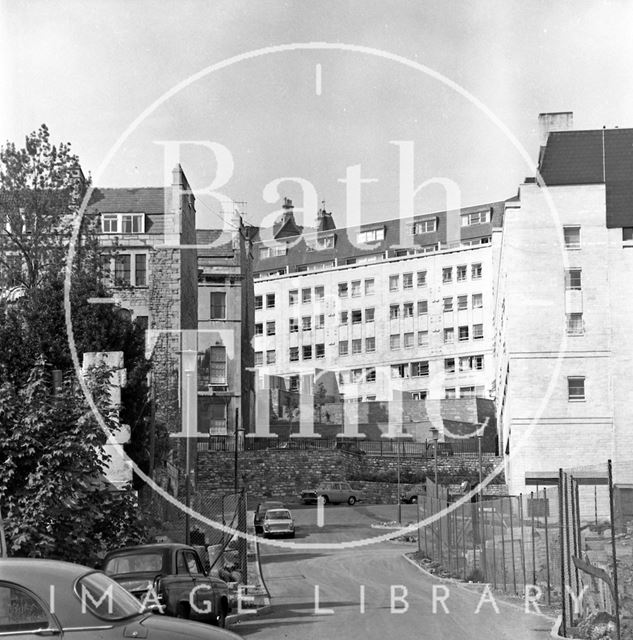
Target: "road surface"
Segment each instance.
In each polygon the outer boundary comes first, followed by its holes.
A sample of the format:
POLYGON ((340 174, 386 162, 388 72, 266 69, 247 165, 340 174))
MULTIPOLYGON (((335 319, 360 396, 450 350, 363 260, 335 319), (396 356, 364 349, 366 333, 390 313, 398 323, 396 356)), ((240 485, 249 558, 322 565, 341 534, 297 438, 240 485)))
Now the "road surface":
MULTIPOLYGON (((368 546, 339 550, 314 548, 296 549, 260 545, 263 575, 271 595, 271 608, 264 614, 244 618, 232 626, 232 630, 249 639, 344 640, 386 640, 427 638, 437 640, 493 639, 498 640, 544 640, 549 637, 553 621, 543 616, 525 613, 518 606, 496 599, 497 614, 489 594, 482 599, 483 585, 460 586, 442 582, 423 572, 403 558, 404 553, 415 550, 415 545, 391 542, 382 542, 368 546)), ((292 510, 298 527, 296 541, 313 544, 352 541, 380 535, 386 531, 371 528, 371 523, 395 519, 397 511, 395 506, 328 506, 325 510, 325 526, 318 528, 315 508, 292 510)), ((414 521, 416 513, 416 505, 403 505, 403 522, 414 521)))

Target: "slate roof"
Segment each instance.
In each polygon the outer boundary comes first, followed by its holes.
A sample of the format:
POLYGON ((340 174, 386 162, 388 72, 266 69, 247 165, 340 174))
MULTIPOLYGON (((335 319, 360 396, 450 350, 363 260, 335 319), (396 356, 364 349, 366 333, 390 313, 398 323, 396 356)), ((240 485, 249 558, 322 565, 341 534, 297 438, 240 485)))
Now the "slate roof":
POLYGON ((596 130, 551 132, 546 144, 541 153, 538 171, 546 186, 606 184, 606 227, 611 228, 633 226, 633 133, 633 129, 604 129, 596 130))
POLYGON ((141 188, 94 188, 87 210, 101 213, 133 213, 164 214, 165 204, 165 189, 161 187, 145 187, 141 188))

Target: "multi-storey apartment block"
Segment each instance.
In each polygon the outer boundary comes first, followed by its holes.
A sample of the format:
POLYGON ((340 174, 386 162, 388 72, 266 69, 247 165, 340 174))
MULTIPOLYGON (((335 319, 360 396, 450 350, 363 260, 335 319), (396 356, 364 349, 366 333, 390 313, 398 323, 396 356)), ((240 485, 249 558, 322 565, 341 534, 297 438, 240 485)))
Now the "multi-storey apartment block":
POLYGON ((492 226, 502 213, 503 202, 437 213, 362 225, 358 228, 336 228, 331 214, 321 209, 314 229, 301 228, 295 221, 291 201, 286 201, 284 215, 267 235, 261 230, 254 243, 255 301, 255 368, 269 375, 284 377, 290 389, 299 389, 301 377, 319 371, 335 371, 345 400, 392 400, 394 390, 416 399, 488 396, 493 379, 492 346, 492 226))
POLYGON ((557 476, 558 469, 613 461, 616 482, 633 483, 633 417, 630 410, 633 373, 632 297, 629 293, 633 276, 633 129, 571 130, 571 114, 542 114, 541 119, 543 137, 537 179, 525 179, 516 198, 507 203, 502 227, 494 232, 495 269, 499 272, 496 294, 496 394, 499 434, 506 457, 506 477, 512 493, 517 493, 540 476, 557 476))

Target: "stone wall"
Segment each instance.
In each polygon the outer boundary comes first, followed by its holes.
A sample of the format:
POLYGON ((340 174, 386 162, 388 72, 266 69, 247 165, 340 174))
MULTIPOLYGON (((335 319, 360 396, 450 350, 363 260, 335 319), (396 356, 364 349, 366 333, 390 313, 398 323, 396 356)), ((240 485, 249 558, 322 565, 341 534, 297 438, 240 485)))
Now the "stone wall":
MULTIPOLYGON (((374 482, 371 475, 383 472, 396 472, 397 459, 361 456, 343 451, 323 449, 303 450, 268 449, 260 451, 240 451, 239 456, 239 468, 240 486, 244 486, 249 494, 262 497, 279 497, 289 501, 298 499, 301 490, 314 487, 321 481, 352 480, 355 487, 367 490, 369 502, 395 502, 397 489, 395 482, 374 482)), ((228 493, 233 490, 234 468, 234 454, 230 452, 205 451, 197 453, 196 490, 205 495, 228 493)), ((441 481, 443 475, 449 474, 451 483, 462 478, 476 479, 478 471, 477 458, 454 456, 438 460, 438 472, 441 481)), ((434 474, 434 461, 413 458, 401 459, 401 472, 425 473, 432 478, 434 474)), ((498 464, 500 459, 485 455, 484 464, 498 464)), ((416 485, 402 483, 400 488, 403 492, 416 485)))

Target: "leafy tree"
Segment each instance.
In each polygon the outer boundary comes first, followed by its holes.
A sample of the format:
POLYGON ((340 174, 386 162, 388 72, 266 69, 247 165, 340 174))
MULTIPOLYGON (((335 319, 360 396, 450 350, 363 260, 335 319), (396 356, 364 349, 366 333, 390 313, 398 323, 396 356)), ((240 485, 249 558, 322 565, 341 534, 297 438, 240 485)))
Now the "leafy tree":
MULTIPOLYGON (((137 516, 133 495, 130 491, 113 491, 102 476, 107 460, 103 447, 106 437, 77 385, 68 376, 59 392, 53 393, 48 366, 41 359, 31 371, 26 385, 19 389, 7 382, 0 387, 0 456, 4 471, 0 478, 0 495, 10 553, 17 556, 50 557, 94 565, 107 549, 144 540, 145 530, 137 516)), ((88 383, 108 428, 116 430, 117 420, 109 396, 109 371, 102 365, 90 371, 88 383)))

